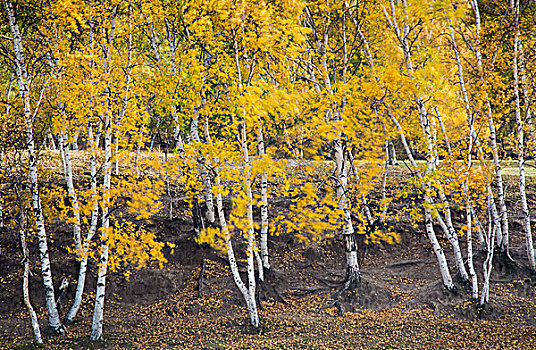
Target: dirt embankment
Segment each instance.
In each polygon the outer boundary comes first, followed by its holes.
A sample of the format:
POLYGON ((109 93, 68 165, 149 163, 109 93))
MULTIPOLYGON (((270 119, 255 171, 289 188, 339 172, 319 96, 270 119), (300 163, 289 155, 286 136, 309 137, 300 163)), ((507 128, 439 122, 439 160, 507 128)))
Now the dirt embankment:
MULTIPOLYGON (((319 297, 323 302, 311 308, 310 313, 348 314, 367 310, 371 312, 384 312, 397 309, 418 310, 442 319, 506 322, 520 326, 536 326, 536 310, 535 281, 528 272, 522 237, 515 229, 519 224, 514 219, 512 225, 512 257, 516 263, 510 263, 499 257, 495 258, 489 304, 480 309, 469 301, 469 286, 457 283, 457 290, 449 292, 442 286, 436 260, 423 229, 403 222, 397 223, 394 229, 400 234, 401 242, 394 245, 370 245, 365 253, 361 248, 362 283, 358 291, 343 295, 337 304, 331 305, 330 296, 340 287, 344 277, 344 252, 341 239, 337 237, 307 246, 298 243, 290 235, 272 236, 269 241, 273 270, 266 284, 259 286, 259 296, 262 304, 269 310, 280 310, 279 317, 293 317, 294 310, 292 305, 298 301, 313 297, 319 297)), ((186 315, 218 318, 236 316, 244 304, 228 269, 226 256, 206 246, 195 243, 191 223, 184 219, 168 220, 161 217, 153 220, 147 228, 158 233, 159 240, 176 244, 173 254, 168 247, 165 252, 168 261, 162 270, 152 266, 135 272, 127 279, 123 270, 109 274, 107 287, 108 313, 113 318, 117 310, 130 310, 134 308, 166 306, 162 308, 168 316, 186 315), (199 275, 204 264, 203 279, 199 275)), ((32 339, 28 323, 21 297, 21 257, 14 231, 3 230, 0 235, 0 245, 2 252, 0 256, 0 337, 11 338, 16 334, 25 339, 32 339)), ((52 235, 50 252, 54 278, 58 285, 64 276, 71 282, 64 304, 69 305, 74 295, 77 267, 76 261, 67 253, 65 246, 72 244, 70 228, 66 225, 48 226, 52 235)), ((31 298, 44 325, 45 315, 42 283, 36 254, 32 256, 31 298)), ((91 314, 92 301, 90 297, 95 291, 95 262, 92 261, 86 284, 87 294, 80 316, 87 323, 91 314)), ((475 265, 482 281, 481 267, 487 253, 477 245, 475 265)), ((236 247, 240 270, 245 273, 243 245, 237 242, 236 247)), ((441 237, 441 243, 448 257, 453 257, 447 240, 441 237)), ((36 242, 31 242, 32 251, 36 253, 36 242)))

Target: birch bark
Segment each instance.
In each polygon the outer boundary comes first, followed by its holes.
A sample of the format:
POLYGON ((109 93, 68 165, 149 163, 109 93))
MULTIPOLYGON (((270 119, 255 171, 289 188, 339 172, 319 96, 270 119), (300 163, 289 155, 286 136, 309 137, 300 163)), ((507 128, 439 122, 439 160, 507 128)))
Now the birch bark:
POLYGON ((109 194, 111 182, 111 174, 112 168, 111 157, 112 137, 111 116, 108 113, 105 124, 104 151, 104 174, 103 187, 104 195, 102 201, 102 222, 101 235, 100 239, 101 243, 100 249, 101 249, 97 279, 96 296, 91 329, 90 340, 95 341, 102 340, 102 334, 104 315, 103 316, 104 309, 106 282, 109 253, 109 246, 107 240, 110 229, 109 194))
MULTIPOLYGON (((207 170, 206 159, 203 155, 200 155, 197 160, 199 167, 199 169, 203 183, 203 190, 205 202, 207 209, 206 214, 206 218, 209 223, 209 225, 213 226, 215 222, 214 207, 212 191, 212 180, 207 170)), ((191 123, 191 137, 193 141, 197 142, 201 142, 198 131, 199 117, 197 112, 198 108, 194 113, 194 116, 191 123)))
MULTIPOLYGON (((269 255, 267 242, 268 238, 269 225, 268 220, 268 201, 267 190, 268 184, 267 179, 267 175, 265 171, 261 175, 261 202, 260 206, 261 218, 260 245, 261 256, 263 273, 263 278, 264 276, 264 272, 268 272, 271 268, 269 260, 269 255)), ((265 155, 264 138, 262 126, 262 122, 263 121, 259 120, 258 133, 258 141, 257 139, 259 157, 264 157, 265 155)), ((264 282, 264 278, 259 279, 264 282)))
MULTIPOLYGON (((335 151, 336 171, 337 184, 336 187, 337 196, 339 199, 339 207, 343 212, 343 236, 345 248, 346 262, 346 272, 344 288, 340 292, 347 290, 356 288, 360 283, 360 270, 357 257, 357 243, 355 237, 355 233, 351 217, 350 207, 350 203, 346 195, 348 175, 347 162, 345 155, 345 151, 344 130, 338 130, 336 138, 332 142, 335 151)), ((306 6, 305 10, 308 24, 314 34, 316 47, 320 57, 320 66, 319 70, 322 74, 325 89, 329 95, 333 95, 331 79, 329 73, 327 50, 327 45, 329 40, 328 35, 327 28, 324 23, 324 30, 321 34, 317 32, 317 28, 310 10, 306 6)), ((330 106, 326 113, 328 120, 331 119, 336 124, 342 122, 342 117, 338 112, 334 112, 330 106)), ((343 44, 344 56, 344 67, 346 67, 347 56, 346 49, 346 41, 345 39, 343 44)), ((345 28, 343 25, 343 36, 345 36, 345 28)), ((343 102, 340 108, 344 108, 343 102)))
MULTIPOLYGON (((481 306, 489 301, 489 296, 490 280, 492 269, 493 263, 493 259, 495 244, 496 233, 500 228, 500 223, 494 222, 492 218, 494 214, 489 213, 489 229, 485 239, 486 246, 487 250, 487 254, 486 259, 483 263, 483 284, 479 303, 481 306)), ((492 204, 488 202, 488 211, 492 211, 492 204)))
POLYGON ((90 150, 91 154, 90 158, 91 196, 92 207, 90 227, 84 242, 81 245, 81 259, 74 300, 72 305, 64 318, 64 323, 67 325, 72 324, 81 305, 84 291, 87 271, 89 248, 89 244, 95 233, 97 228, 98 212, 99 210, 98 201, 96 197, 97 191, 97 176, 96 157, 98 150, 100 135, 93 136, 93 129, 91 125, 89 125, 88 138, 90 141, 90 150))
MULTIPOLYGON (((472 298, 476 300, 478 297, 478 283, 473 261, 472 236, 472 206, 468 186, 472 163, 472 157, 473 145, 478 143, 476 132, 474 130, 474 121, 471 110, 468 94, 466 88, 463 69, 453 27, 449 18, 447 18, 451 38, 457 64, 459 82, 469 127, 469 147, 467 157, 467 165, 466 176, 463 187, 465 193, 466 201, 467 233, 467 262, 472 283, 472 298)), ((492 203, 492 195, 490 199, 490 192, 488 189, 488 202, 492 203)), ((479 146, 479 154, 483 155, 483 153, 479 146)))
MULTIPOLYGON (((425 194, 425 223, 426 231, 434 252, 438 261, 438 264, 444 285, 449 290, 454 288, 454 286, 445 255, 443 250, 438 242, 437 237, 433 228, 431 212, 429 208, 433 203, 429 195, 425 194)), ((417 169, 417 165, 411 151, 406 139, 401 125, 396 118, 396 117, 389 112, 391 118, 398 129, 401 140, 408 158, 414 169, 417 169)), ((417 170, 417 174, 420 178, 422 175, 417 170)))
MULTIPOLYGON (((524 154, 525 150, 524 141, 524 121, 521 116, 521 110, 519 88, 519 66, 518 62, 519 58, 519 34, 520 36, 519 22, 520 0, 515 2, 515 8, 516 32, 514 42, 514 53, 513 62, 514 84, 515 112, 517 124, 518 144, 519 185, 522 209, 522 212, 524 220, 525 240, 530 269, 534 272, 536 272, 536 261, 533 243, 530 220, 530 213, 528 205, 526 191, 525 164, 524 154)), ((527 113, 531 110, 527 108, 527 113)))
MULTIPOLYGON (((444 285, 449 290, 455 288, 452 280, 444 253, 437 239, 433 226, 433 221, 432 213, 433 201, 429 194, 432 184, 428 181, 424 186, 424 197, 425 203, 424 207, 425 215, 425 225, 427 233, 437 258, 444 285)), ((408 39, 409 28, 407 24, 404 25, 402 33, 399 27, 395 12, 395 4, 394 0, 390 0, 391 15, 390 17, 384 6, 383 8, 384 14, 390 26, 394 31, 404 53, 404 62, 408 76, 413 79, 413 71, 414 71, 408 39)), ((424 102, 418 91, 414 96, 420 120, 421 128, 426 139, 427 147, 427 167, 424 176, 432 172, 435 166, 434 158, 434 151, 430 121, 424 102)), ((406 140, 403 136, 403 131, 399 122, 391 114, 391 117, 397 126, 401 135, 406 152, 412 161, 413 168, 417 168, 414 160, 406 140)))
POLYGON ((260 327, 260 322, 258 314, 255 296, 256 283, 255 282, 255 273, 254 250, 256 249, 253 214, 253 199, 251 187, 251 167, 247 148, 246 121, 244 120, 242 127, 242 149, 244 160, 244 190, 246 194, 247 204, 247 219, 249 225, 247 235, 247 261, 248 283, 248 295, 250 302, 250 316, 251 324, 256 328, 260 327))
POLYGON ((23 297, 24 303, 30 315, 30 318, 35 340, 38 344, 43 344, 40 328, 38 320, 37 315, 32 305, 30 300, 29 281, 30 267, 29 256, 29 251, 27 246, 26 235, 26 221, 24 209, 20 199, 19 191, 17 187, 17 196, 19 200, 20 217, 19 220, 19 239, 20 239, 23 256, 24 271, 23 274, 23 297))
POLYGON ((47 309, 49 317, 49 325, 55 332, 62 333, 64 332, 56 305, 48 248, 47 236, 45 226, 39 191, 37 161, 33 129, 34 118, 37 111, 35 109, 33 115, 30 103, 30 89, 31 79, 26 68, 27 63, 25 59, 23 42, 11 2, 8 0, 3 0, 6 10, 12 36, 15 58, 15 66, 19 89, 20 98, 23 106, 28 154, 29 166, 30 175, 29 173, 30 190, 32 199, 33 213, 35 219, 38 238, 43 280, 45 291, 45 297, 47 309))
MULTIPOLYGON (((87 138, 89 142, 90 162, 90 183, 92 208, 90 226, 85 238, 80 244, 80 263, 75 294, 73 303, 66 314, 63 321, 67 325, 72 324, 78 312, 81 305, 84 291, 87 272, 87 268, 89 255, 89 244, 95 233, 97 228, 98 213, 99 207, 97 197, 97 166, 96 164, 100 138, 100 134, 98 131, 94 136, 92 122, 88 120, 88 133, 87 138)), ((92 52, 94 49, 94 31, 93 22, 91 20, 89 36, 89 45, 92 52)), ((94 69, 95 63, 93 59, 90 60, 90 67, 94 69)), ((91 104, 95 101, 90 100, 91 104)))
MULTIPOLYGON (((260 319, 257 311, 254 288, 252 294, 250 288, 246 287, 240 276, 228 227, 225 216, 221 191, 217 191, 216 198, 216 205, 220 227, 225 238, 228 260, 235 284, 244 298, 249 315, 251 324, 255 327, 260 327, 260 319)), ((216 187, 221 188, 220 170, 216 167, 215 171, 216 187)), ((248 279, 251 278, 251 269, 255 267, 249 263, 253 264, 253 257, 248 256, 248 279)), ((248 242, 248 253, 250 252, 249 241, 248 242)), ((253 286, 254 286, 255 280, 253 274, 253 286)))
MULTIPOLYGON (((488 93, 484 91, 484 96, 488 121, 490 132, 490 144, 492 152, 495 171, 495 175, 497 184, 497 194, 499 201, 499 208, 501 227, 496 231, 497 237, 497 244, 500 250, 508 256, 509 242, 509 231, 508 214, 506 205, 503 181, 502 176, 502 168, 499 160, 495 126, 491 104, 488 93)), ((484 84, 485 82, 482 59, 482 55, 480 49, 481 20, 478 2, 477 0, 470 0, 471 5, 475 16, 476 38, 476 42, 474 46, 477 60, 477 64, 479 71, 480 80, 484 84)), ((497 209, 494 209, 493 215, 497 214, 497 209)), ((492 204, 494 205, 494 200, 492 204)))
MULTIPOLYGON (((105 105, 104 114, 104 158, 103 171, 104 175, 103 184, 103 195, 101 203, 102 213, 102 222, 100 242, 100 252, 95 301, 90 338, 91 341, 95 341, 102 340, 103 334, 104 309, 109 250, 108 237, 110 233, 110 196, 112 165, 112 146, 113 120, 110 97, 102 101, 105 105)), ((111 69, 111 56, 113 43, 115 35, 116 18, 118 8, 117 4, 112 10, 110 21, 110 28, 108 32, 105 28, 102 22, 102 32, 104 41, 102 45, 103 55, 102 68, 109 73, 111 69)), ((111 82, 108 82, 107 89, 111 91, 111 82)))
POLYGON ((70 154, 69 139, 67 132, 61 129, 60 136, 61 140, 60 142, 60 146, 63 150, 62 154, 64 158, 65 170, 64 177, 67 185, 68 195, 71 203, 73 214, 75 220, 73 224, 73 235, 75 243, 76 255, 79 259, 81 252, 81 223, 79 206, 78 199, 74 186, 73 177, 71 158, 70 154))

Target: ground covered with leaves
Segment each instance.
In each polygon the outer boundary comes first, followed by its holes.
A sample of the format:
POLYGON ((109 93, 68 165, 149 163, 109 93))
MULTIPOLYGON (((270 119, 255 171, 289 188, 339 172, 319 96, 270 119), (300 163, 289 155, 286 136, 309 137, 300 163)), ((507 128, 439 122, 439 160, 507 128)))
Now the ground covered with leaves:
MULTIPOLYGON (((365 252, 361 241, 362 284, 357 291, 345 294, 335 304, 332 295, 341 287, 344 277, 344 251, 341 238, 337 236, 306 245, 289 235, 272 236, 269 241, 273 270, 267 281, 259 287, 262 327, 260 334, 249 326, 248 316, 241 296, 233 282, 225 254, 217 252, 208 246, 196 244, 191 222, 186 214, 170 220, 163 214, 145 223, 145 227, 158 234, 159 240, 176 244, 175 249, 165 248, 167 261, 163 269, 153 266, 134 271, 126 278, 124 269, 110 274, 108 281, 103 342, 93 343, 88 341, 95 287, 95 261, 87 282, 88 291, 77 319, 64 336, 45 334, 45 347, 52 349, 251 349, 339 349, 343 348, 360 349, 433 349, 468 348, 527 349, 536 348, 536 279, 528 273, 520 221, 512 220, 513 233, 511 242, 513 263, 497 256, 495 260, 489 303, 481 308, 470 300, 469 286, 457 283, 457 290, 448 292, 442 286, 435 256, 430 247, 422 225, 403 220, 393 222, 393 228, 400 236, 400 242, 393 245, 382 244, 370 245, 365 252)), ((0 348, 33 348, 30 322, 21 297, 21 265, 16 233, 4 230, 0 235, 0 348)), ((49 226, 53 272, 57 283, 65 276, 72 282, 61 313, 65 313, 74 295, 77 265, 65 248, 71 244, 71 234, 69 225, 59 224, 49 226)), ((42 329, 46 331, 46 317, 39 266, 34 255, 32 264, 31 291, 32 302, 37 309, 42 329)), ((475 266, 481 266, 486 254, 482 248, 477 248, 475 266)), ((245 256, 238 255, 240 272, 246 273, 245 256)), ((448 257, 453 256, 445 237, 441 241, 448 257)), ((394 211, 404 207, 407 203, 394 204, 394 211)), ((285 201, 278 200, 277 205, 284 209, 285 201)))

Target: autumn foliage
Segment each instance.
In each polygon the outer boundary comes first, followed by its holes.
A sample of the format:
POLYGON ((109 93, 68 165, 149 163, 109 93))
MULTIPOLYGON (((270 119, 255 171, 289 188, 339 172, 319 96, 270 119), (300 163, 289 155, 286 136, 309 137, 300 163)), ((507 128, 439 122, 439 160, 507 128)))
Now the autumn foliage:
MULTIPOLYGON (((304 247, 342 239, 344 271, 329 300, 311 300, 331 309, 360 289, 367 248, 403 243, 400 223, 423 231, 439 268, 438 278, 449 293, 468 288, 471 301, 483 308, 489 301, 494 259, 514 265, 509 242, 523 240, 530 273, 536 272, 536 261, 531 230, 531 198, 526 166, 535 157, 536 139, 532 116, 535 86, 535 4, 530 1, 401 1, 230 0, 86 1, 80 0, 36 2, 3 0, 0 27, 1 60, 0 83, 4 92, 0 98, 0 230, 16 232, 23 248, 35 238, 40 246, 27 254, 40 259, 50 327, 60 335, 89 301, 84 285, 88 266, 97 276, 90 340, 102 340, 107 275, 119 271, 128 277, 143 267, 164 267, 167 254, 182 247, 160 240, 154 218, 189 221, 196 246, 209 246, 229 264, 230 274, 242 297, 252 326, 259 333, 263 325, 259 310, 263 308, 259 294, 277 281, 268 239, 287 236, 304 247), (48 243, 54 239, 53 226, 62 224, 72 229, 72 240, 63 247, 77 262, 76 296, 62 321, 57 306, 58 283, 50 273, 48 243), (512 226, 513 192, 503 182, 505 161, 515 159, 522 227, 512 226)), ((292 327, 320 327, 316 319, 292 327)), ((33 311, 25 283, 26 307, 33 311)), ((344 329, 362 321, 351 317, 344 329)), ((36 342, 39 324, 33 321, 36 342)))

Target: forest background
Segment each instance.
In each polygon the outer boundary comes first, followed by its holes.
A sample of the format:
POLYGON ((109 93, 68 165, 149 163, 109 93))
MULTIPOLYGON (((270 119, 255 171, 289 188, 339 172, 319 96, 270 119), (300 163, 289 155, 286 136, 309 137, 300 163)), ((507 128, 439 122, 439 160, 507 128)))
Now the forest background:
MULTIPOLYGON (((224 261, 254 331, 262 332, 263 300, 287 301, 277 288, 280 268, 286 261, 269 249, 279 239, 291 237, 298 247, 340 245, 340 253, 318 259, 335 260, 343 273, 337 281, 323 279, 330 292, 320 309, 349 310, 352 297, 365 298, 362 269, 368 247, 395 245, 403 250, 412 248, 408 235, 419 230, 426 239, 418 245, 434 255, 433 278, 440 279, 445 295, 458 295, 478 311, 490 304, 494 275, 514 274, 533 291, 536 261, 530 222, 534 195, 527 183, 535 159, 536 141, 533 119, 536 4, 532 1, 311 1, 289 0, 259 1, 60 1, 40 2, 3 0, 0 26, 2 101, 0 140, 0 229, 17 261, 2 284, 18 275, 21 302, 25 305, 36 343, 60 341, 92 297, 90 341, 102 341, 108 275, 118 273, 128 277, 144 267, 164 267, 168 258, 186 247, 164 237, 153 222, 188 221, 189 240, 211 257, 224 261), (75 272, 60 280, 52 253, 71 257, 75 272), (31 300, 32 278, 44 307, 36 313, 31 300), (52 335, 42 336, 39 315, 46 315, 52 335), (85 286, 88 272, 96 274, 89 294, 85 286), (71 239, 60 239, 59 248, 53 248, 55 237, 63 237, 67 228, 71 239)), ((206 262, 204 257, 197 288, 201 298, 206 262)), ((397 263, 418 264, 419 259, 397 263)))

